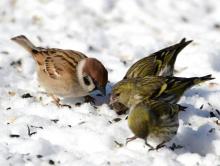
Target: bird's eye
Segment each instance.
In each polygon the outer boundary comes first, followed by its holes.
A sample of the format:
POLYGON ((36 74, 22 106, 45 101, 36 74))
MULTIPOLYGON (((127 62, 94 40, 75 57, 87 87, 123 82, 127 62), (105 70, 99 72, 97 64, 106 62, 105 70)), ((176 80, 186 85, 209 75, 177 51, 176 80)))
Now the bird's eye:
POLYGON ((120 96, 120 93, 116 93, 115 95, 116 97, 120 96))
POLYGON ((90 84, 90 82, 88 76, 84 76, 83 79, 83 80, 85 84, 85 85, 89 86, 90 84))

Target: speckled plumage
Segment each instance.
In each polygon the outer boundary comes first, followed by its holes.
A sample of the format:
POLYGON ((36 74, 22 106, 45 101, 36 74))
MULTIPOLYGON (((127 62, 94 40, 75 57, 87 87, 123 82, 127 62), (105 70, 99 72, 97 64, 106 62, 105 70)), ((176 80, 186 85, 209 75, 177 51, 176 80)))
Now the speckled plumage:
POLYGON ((145 101, 131 107, 130 112, 128 116, 128 125, 132 132, 134 133, 135 137, 145 139, 145 140, 147 144, 147 140, 148 136, 155 138, 160 141, 160 143, 169 141, 176 133, 179 125, 178 118, 178 114, 179 112, 184 110, 186 108, 176 104, 172 104, 161 101, 151 100, 145 100, 145 101))
POLYGON ((128 107, 130 107, 146 99, 162 100, 171 103, 177 103, 180 98, 186 90, 193 86, 202 82, 214 79, 210 76, 212 75, 206 75, 208 76, 198 77, 185 78, 181 77, 169 77, 153 76, 149 76, 142 78, 135 78, 123 80, 114 85, 113 89, 112 90, 112 103, 119 102, 123 104, 128 107))

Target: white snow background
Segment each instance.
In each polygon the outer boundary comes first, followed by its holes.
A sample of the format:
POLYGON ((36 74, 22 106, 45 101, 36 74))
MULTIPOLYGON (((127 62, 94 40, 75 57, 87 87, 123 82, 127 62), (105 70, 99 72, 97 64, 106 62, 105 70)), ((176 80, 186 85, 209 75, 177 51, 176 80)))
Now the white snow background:
MULTIPOLYGON (((220 78, 220 0, 99 0, 0 0, 0 166, 33 166, 50 165, 73 166, 141 166, 145 165, 158 166, 215 166, 220 165, 220 120, 218 122, 220 106, 220 88, 219 84, 220 78), (180 71, 177 76, 191 77, 212 74, 216 79, 190 89, 185 93, 180 102, 184 106, 188 107, 185 112, 180 113, 180 125, 177 135, 169 142, 165 148, 148 152, 148 148, 141 139, 137 139, 125 145, 126 138, 133 136, 127 125, 126 116, 118 116, 105 104, 101 104, 95 108, 89 104, 75 105, 80 100, 72 99, 65 99, 61 101, 72 105, 72 109, 64 108, 57 108, 39 86, 36 77, 35 64, 30 54, 9 39, 19 34, 24 34, 37 46, 78 50, 92 57, 98 58, 107 67, 109 74, 108 92, 110 92, 111 85, 122 79, 127 69, 135 62, 153 52, 178 42, 184 37, 195 41, 188 46, 179 54, 175 68, 180 71), (28 93, 32 96, 22 96, 28 93), (173 146, 173 150, 168 147, 173 146)), ((97 97, 98 102, 104 99, 97 97)))

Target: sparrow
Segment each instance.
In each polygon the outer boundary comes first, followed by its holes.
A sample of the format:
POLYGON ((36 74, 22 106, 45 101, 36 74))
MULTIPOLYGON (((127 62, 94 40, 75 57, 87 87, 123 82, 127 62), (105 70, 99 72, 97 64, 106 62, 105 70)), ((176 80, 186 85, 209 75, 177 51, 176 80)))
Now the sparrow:
POLYGON ((132 78, 150 76, 173 76, 174 71, 174 67, 176 60, 177 56, 186 46, 192 42, 192 40, 188 41, 187 42, 185 38, 183 38, 180 42, 176 44, 160 50, 154 53, 150 54, 150 55, 139 60, 132 65, 128 70, 126 74, 123 79, 127 79, 132 78))
POLYGON ((138 103, 138 104, 131 107, 130 110, 128 117, 128 125, 130 129, 133 133, 135 137, 127 138, 127 143, 137 138, 140 138, 145 140, 145 144, 150 147, 149 151, 150 150, 158 149, 164 147, 166 142, 170 141, 177 132, 179 126, 178 113, 181 111, 185 111, 186 107, 184 107, 178 104, 171 104, 163 101, 151 100, 145 100, 145 101, 138 103), (159 141, 159 143, 155 148, 147 142, 147 138, 150 138, 157 140, 155 141, 159 141))
POLYGON ((108 73, 106 69, 102 63, 98 60, 94 58, 89 58, 84 54, 78 51, 72 50, 67 50, 55 48, 48 48, 36 47, 28 38, 23 35, 19 35, 10 39, 15 42, 21 46, 29 52, 32 56, 36 63, 37 69, 37 74, 39 83, 45 90, 54 100, 58 106, 64 106, 60 102, 59 96, 66 97, 70 97, 74 98, 79 97, 84 97, 89 95, 89 93, 95 90, 99 90, 105 95, 106 91, 105 89, 108 79, 108 73))
POLYGON ((128 108, 146 99, 161 100, 170 103, 177 103, 185 91, 193 86, 203 82, 208 81, 214 79, 211 75, 205 75, 207 76, 199 77, 193 77, 189 78, 179 77, 172 77, 152 76, 148 76, 141 78, 142 77, 136 78, 134 78, 123 80, 114 85, 112 89, 112 92, 110 100, 110 105, 115 103, 118 102, 124 105, 128 108))

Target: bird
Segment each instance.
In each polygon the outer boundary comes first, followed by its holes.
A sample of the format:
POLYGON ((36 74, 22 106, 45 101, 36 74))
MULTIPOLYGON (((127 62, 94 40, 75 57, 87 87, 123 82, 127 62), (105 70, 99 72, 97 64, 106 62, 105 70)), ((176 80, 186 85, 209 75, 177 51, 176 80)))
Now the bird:
MULTIPOLYGON (((149 76, 173 76, 174 72, 174 66, 178 55, 186 46, 190 44, 193 40, 186 41, 186 38, 184 38, 178 43, 162 49, 149 55, 149 56, 143 58, 134 63, 127 71, 124 77, 123 76, 123 80, 133 78, 149 76)), ((113 104, 109 106, 119 115, 126 113, 128 109, 128 108, 121 103, 117 102, 113 104)))
POLYGON ((186 41, 186 39, 184 37, 180 42, 174 45, 167 47, 149 55, 149 56, 143 58, 134 63, 128 70, 123 79, 127 79, 132 78, 150 76, 173 76, 174 72, 174 66, 178 55, 186 46, 192 42, 192 40, 186 41))
POLYGON ((126 144, 131 141, 132 141, 137 138, 140 138, 145 140, 145 144, 151 148, 148 150, 157 150, 165 146, 164 144, 170 140, 176 135, 179 125, 178 117, 178 113, 181 111, 185 111, 186 107, 182 106, 178 104, 171 104, 163 101, 155 100, 145 100, 131 107, 129 112, 128 119, 128 125, 131 131, 133 132, 134 136, 130 138, 127 138, 126 144), (159 143, 155 148, 147 142, 147 138, 149 138, 149 137, 158 141, 159 141, 159 143))
POLYGON ((128 108, 140 102, 145 99, 149 99, 160 100, 170 103, 177 103, 185 91, 193 86, 203 82, 208 81, 214 79, 211 75, 205 75, 207 76, 199 77, 193 77, 189 78, 181 77, 174 77, 150 76, 134 78, 123 80, 114 85, 112 89, 112 93, 110 99, 110 105, 118 102, 124 105, 128 108))
POLYGON ((37 74, 39 83, 45 90, 53 99, 57 106, 67 106, 61 104, 59 97, 69 97, 73 98, 80 97, 84 97, 87 99, 92 99, 89 93, 95 90, 101 91, 103 95, 107 94, 105 88, 108 81, 108 72, 102 63, 97 59, 88 57, 84 54, 78 51, 73 50, 69 50, 54 48, 48 48, 38 47, 33 44, 27 37, 23 35, 19 35, 11 38, 11 40, 15 42, 21 46, 29 52, 32 56, 36 63, 37 69, 37 74))

